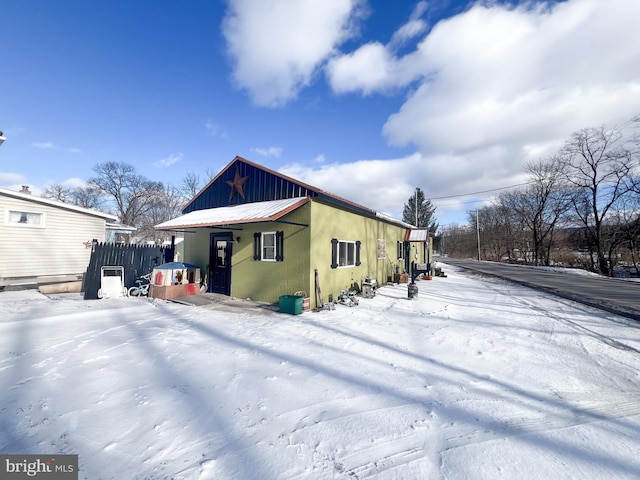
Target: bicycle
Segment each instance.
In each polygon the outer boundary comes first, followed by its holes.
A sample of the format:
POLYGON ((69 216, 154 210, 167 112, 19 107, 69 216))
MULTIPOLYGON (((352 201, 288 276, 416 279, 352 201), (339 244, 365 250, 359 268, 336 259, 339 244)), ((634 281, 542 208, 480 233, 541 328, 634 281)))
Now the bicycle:
POLYGON ((129 287, 128 294, 131 297, 149 296, 148 295, 151 283, 150 281, 152 273, 148 273, 150 274, 140 276, 136 280, 136 286, 129 287))

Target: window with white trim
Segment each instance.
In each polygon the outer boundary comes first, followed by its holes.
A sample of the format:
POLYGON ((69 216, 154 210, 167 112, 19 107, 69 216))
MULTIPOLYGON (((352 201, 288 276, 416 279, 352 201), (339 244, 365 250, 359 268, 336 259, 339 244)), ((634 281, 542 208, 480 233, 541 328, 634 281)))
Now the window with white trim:
POLYGON ((276 232, 263 232, 261 242, 262 247, 261 252, 261 261, 276 261, 276 232))
POLYGON ((331 268, 346 267, 360 266, 360 249, 361 241, 353 241, 332 239, 332 259, 331 268))
POLYGON ((36 212, 13 210, 8 210, 7 221, 6 220, 7 225, 24 226, 37 227, 44 228, 44 213, 40 212, 36 212))
POLYGON ((254 235, 254 252, 253 259, 257 261, 270 261, 277 262, 284 261, 284 232, 280 231, 275 232, 256 232, 254 235))

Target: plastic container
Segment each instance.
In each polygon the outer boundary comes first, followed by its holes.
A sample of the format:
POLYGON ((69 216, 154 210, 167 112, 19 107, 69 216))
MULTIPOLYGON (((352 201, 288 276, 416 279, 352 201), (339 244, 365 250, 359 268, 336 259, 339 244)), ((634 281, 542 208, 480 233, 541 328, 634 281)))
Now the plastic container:
POLYGON ((302 309, 303 297, 294 295, 283 295, 279 297, 279 312, 286 313, 296 315, 302 313, 302 309))

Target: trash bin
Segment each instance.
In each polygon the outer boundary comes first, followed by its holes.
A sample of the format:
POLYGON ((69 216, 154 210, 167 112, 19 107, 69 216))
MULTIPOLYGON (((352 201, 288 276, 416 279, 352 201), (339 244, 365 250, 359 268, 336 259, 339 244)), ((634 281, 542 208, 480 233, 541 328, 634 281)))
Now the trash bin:
POLYGON ((413 283, 409 283, 411 284, 408 284, 408 298, 410 299, 417 298, 418 296, 418 288, 417 284, 413 283))
POLYGON ((279 311, 283 313, 293 314, 294 315, 301 314, 302 312, 303 297, 294 295, 283 295, 279 297, 279 311))

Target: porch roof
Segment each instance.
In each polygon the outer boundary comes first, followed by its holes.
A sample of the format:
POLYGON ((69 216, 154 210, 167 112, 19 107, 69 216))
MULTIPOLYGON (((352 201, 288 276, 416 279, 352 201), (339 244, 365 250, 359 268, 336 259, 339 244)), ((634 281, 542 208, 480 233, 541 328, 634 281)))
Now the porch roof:
POLYGON ((187 228, 207 227, 275 221, 310 201, 309 197, 297 197, 288 199, 249 203, 194 211, 155 226, 155 230, 181 230, 187 228))
POLYGON ((412 229, 407 229, 405 233, 405 242, 427 242, 429 238, 429 229, 420 229, 414 228, 412 229))

